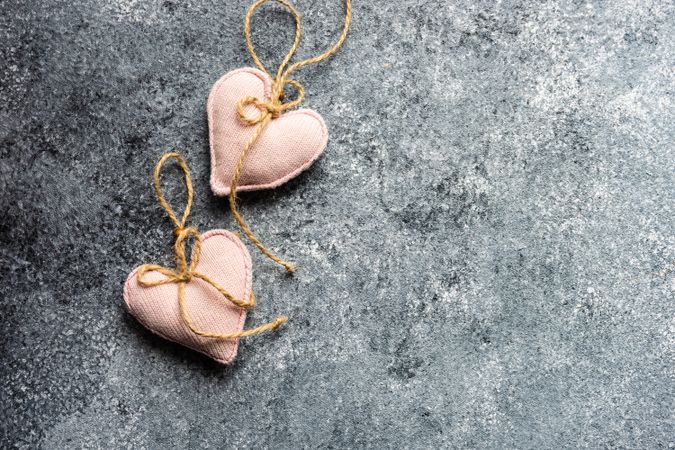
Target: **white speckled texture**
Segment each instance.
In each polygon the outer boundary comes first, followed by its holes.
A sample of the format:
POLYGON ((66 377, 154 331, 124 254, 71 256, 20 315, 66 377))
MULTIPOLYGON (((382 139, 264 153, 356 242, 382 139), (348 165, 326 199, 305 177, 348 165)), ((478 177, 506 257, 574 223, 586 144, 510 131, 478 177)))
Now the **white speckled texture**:
MULTIPOLYGON (((323 115, 331 134, 324 156, 308 171, 276 191, 243 195, 242 211, 265 243, 299 265, 291 278, 254 251, 254 285, 260 305, 247 319, 249 327, 286 312, 292 319, 282 331, 242 342, 236 364, 228 369, 148 333, 124 311, 121 286, 130 270, 142 262, 171 263, 171 228, 151 189, 151 170, 161 152, 180 149, 192 166, 197 198, 191 221, 202 230, 234 226, 225 201, 210 194, 206 102, 211 85, 226 71, 250 64, 241 29, 248 1, 185 0, 0 0, 0 275, 2 282, 0 333, 0 448, 97 448, 668 448, 674 444, 675 327, 673 302, 675 257, 674 168, 675 9, 670 1, 356 1, 352 34, 336 58, 298 74, 307 89, 306 105, 323 115)), ((306 28, 301 55, 316 53, 335 39, 342 13, 340 2, 296 1, 306 28)), ((255 16, 255 37, 265 61, 279 61, 291 38, 292 20, 274 6, 255 16)), ((178 171, 166 187, 179 199, 178 171)))

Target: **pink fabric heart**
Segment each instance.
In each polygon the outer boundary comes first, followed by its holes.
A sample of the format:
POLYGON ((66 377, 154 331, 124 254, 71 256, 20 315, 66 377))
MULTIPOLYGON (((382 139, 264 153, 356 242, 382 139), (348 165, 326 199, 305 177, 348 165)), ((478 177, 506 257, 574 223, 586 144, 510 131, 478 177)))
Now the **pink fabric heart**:
MULTIPOLYGON (((255 142, 248 155, 236 191, 250 191, 277 187, 307 169, 319 157, 326 145, 328 136, 326 125, 319 114, 309 109, 300 109, 281 114, 278 118, 272 119, 255 142)), ((248 96, 256 97, 262 101, 268 101, 270 97, 272 82, 264 72, 254 68, 241 68, 225 74, 212 88, 207 106, 210 136, 211 162, 211 186, 214 193, 220 196, 229 195, 232 176, 238 160, 255 127, 242 123, 237 110, 237 105, 240 100, 248 96)), ((248 105, 245 109, 246 114, 254 117, 260 113, 254 106, 248 105)))
MULTIPOLYGON (((239 339, 226 340, 202 337, 190 330, 182 318, 178 303, 177 284, 167 284, 150 287, 142 287, 138 281, 138 267, 129 275, 124 288, 124 298, 129 312, 147 328, 162 337, 196 350, 224 364, 232 363, 236 355, 239 339)), ((252 294, 252 267, 250 255, 237 236, 225 230, 212 230, 202 235, 201 255, 194 270, 209 277, 238 299, 248 299, 252 294)), ((247 311, 231 303, 211 285, 198 278, 194 278, 185 285, 185 308, 195 326, 200 329, 222 334, 227 334, 242 331, 247 311)), ((148 281, 163 279, 164 275, 156 271, 150 271, 145 276, 148 281)))

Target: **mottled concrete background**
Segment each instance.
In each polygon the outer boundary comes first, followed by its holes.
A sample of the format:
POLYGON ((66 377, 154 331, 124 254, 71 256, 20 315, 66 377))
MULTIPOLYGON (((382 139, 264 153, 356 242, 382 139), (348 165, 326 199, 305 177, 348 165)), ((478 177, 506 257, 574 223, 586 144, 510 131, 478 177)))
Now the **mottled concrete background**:
MULTIPOLYGON (((234 226, 225 201, 212 197, 208 188, 209 164, 205 103, 211 86, 224 72, 249 64, 241 24, 249 1, 203 0, 0 0, 0 194, 1 352, 1 448, 229 448, 670 448, 675 444, 674 393, 675 180, 674 153, 675 8, 671 2, 640 0, 604 2, 452 1, 360 1, 355 4, 353 28, 346 45, 333 60, 299 73, 308 93, 305 105, 322 113, 332 133, 325 154, 311 170, 277 191, 244 196, 242 209, 263 241, 300 266, 292 279, 252 249, 259 306, 248 318, 249 327, 286 312, 292 320, 283 331, 244 341, 236 364, 228 369, 146 332, 123 309, 122 284, 130 270, 144 262, 171 263, 171 226, 150 188, 151 169, 161 153, 176 148, 185 154, 194 173, 197 198, 192 221, 203 230, 234 226)), ((340 1, 297 0, 306 30, 300 55, 314 54, 335 40, 343 11, 340 1)), ((274 6, 257 15, 255 38, 266 60, 279 61, 291 38, 291 19, 274 6)), ((176 178, 173 199, 181 192, 176 178)))

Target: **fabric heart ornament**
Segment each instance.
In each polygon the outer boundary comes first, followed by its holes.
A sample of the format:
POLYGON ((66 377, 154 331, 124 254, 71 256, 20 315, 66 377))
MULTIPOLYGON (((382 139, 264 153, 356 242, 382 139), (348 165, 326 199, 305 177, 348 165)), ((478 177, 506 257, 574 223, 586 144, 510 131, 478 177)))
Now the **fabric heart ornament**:
MULTIPOLYGON (((178 290, 175 283, 165 283, 152 286, 143 286, 138 279, 140 266, 129 275, 124 288, 124 299, 130 313, 149 330, 164 338, 201 352, 221 363, 228 364, 234 360, 239 342, 238 338, 227 340, 201 336, 193 332, 184 319, 178 300, 178 290)), ((250 255, 237 236, 225 230, 211 230, 201 236, 201 253, 194 269, 197 273, 204 274, 233 296, 242 299, 249 299, 252 295, 252 268, 250 255)), ((242 332, 246 315, 246 309, 239 307, 224 297, 219 290, 201 278, 194 277, 184 285, 184 309, 196 329, 205 330, 224 335, 242 332)), ((150 269, 145 273, 145 281, 150 283, 170 280, 162 271, 150 269)))
MULTIPOLYGON (((309 109, 301 109, 282 113, 270 119, 249 150, 236 187, 236 191, 250 191, 277 187, 309 168, 321 154, 326 146, 328 134, 325 122, 319 114, 309 109)), ((262 105, 271 101, 273 82, 266 73, 254 68, 241 68, 225 74, 212 88, 207 105, 210 140, 211 162, 211 188, 216 195, 227 196, 230 192, 231 181, 243 150, 258 128, 242 121, 238 110, 239 102, 247 97, 259 99, 262 105)), ((254 104, 247 104, 243 110, 245 115, 251 117, 259 116, 260 112, 254 104)))
POLYGON ((252 267, 250 255, 237 236, 225 230, 212 230, 202 235, 193 227, 184 227, 192 204, 192 187, 188 167, 178 153, 166 153, 155 167, 154 183, 158 198, 176 227, 174 248, 177 268, 173 269, 151 264, 145 264, 135 269, 128 277, 124 287, 124 300, 129 312, 148 329, 164 338, 186 346, 202 353, 221 363, 228 364, 234 360, 240 338, 276 329, 288 320, 284 315, 269 323, 249 330, 243 330, 247 310, 255 306, 255 297, 252 290, 252 267), (162 166, 169 158, 175 158, 184 172, 188 195, 187 205, 180 222, 165 199, 160 188, 159 174, 162 166), (188 261, 186 254, 187 241, 194 240, 192 254, 188 261))
POLYGON ((346 8, 343 29, 337 41, 331 48, 315 56, 291 63, 300 43, 301 29, 300 16, 296 9, 286 0, 275 0, 290 12, 295 22, 295 34, 292 46, 278 68, 273 78, 263 64, 254 49, 250 34, 251 16, 269 0, 256 0, 247 12, 244 23, 244 31, 247 47, 257 68, 243 68, 229 72, 220 78, 212 88, 207 104, 211 160, 211 188, 216 195, 228 196, 233 216, 250 241, 267 257, 286 268, 288 272, 294 272, 294 265, 282 259, 266 248, 252 232, 237 208, 236 193, 277 187, 296 176, 311 165, 320 155, 326 146, 328 135, 326 126, 320 115, 309 109, 296 110, 304 99, 304 89, 299 82, 289 78, 296 70, 325 60, 335 54, 345 41, 351 21, 351 0, 345 0, 346 8), (295 91, 295 98, 289 99, 286 90, 290 85, 295 91))

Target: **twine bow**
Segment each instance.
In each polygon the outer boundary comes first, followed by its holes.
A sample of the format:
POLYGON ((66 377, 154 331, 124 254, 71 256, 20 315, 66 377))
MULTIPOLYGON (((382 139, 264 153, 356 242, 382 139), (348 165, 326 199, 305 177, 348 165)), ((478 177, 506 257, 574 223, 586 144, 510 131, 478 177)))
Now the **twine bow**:
MULTIPOLYGON (((302 67, 320 62, 332 56, 343 44, 347 36, 351 20, 351 0, 345 0, 345 16, 342 32, 336 43, 329 49, 322 54, 288 65, 298 48, 301 35, 301 18, 296 9, 286 0, 274 0, 288 10, 294 18, 295 24, 295 32, 293 44, 280 65, 274 78, 269 100, 265 101, 253 96, 244 97, 237 103, 237 110, 240 120, 245 124, 251 126, 257 126, 243 149, 232 176, 230 188, 229 201, 233 216, 241 228, 254 245, 265 255, 272 260, 281 265, 289 272, 294 272, 294 265, 280 258, 266 248, 255 236, 238 210, 236 202, 236 190, 246 158, 250 150, 270 121, 280 116, 284 111, 298 107, 304 99, 304 89, 300 83, 295 80, 288 78, 292 73, 302 67), (285 90, 286 86, 292 86, 296 92, 296 98, 285 103, 285 90), (247 115, 246 106, 253 106, 259 110, 258 114, 253 116, 247 115)), ((244 30, 248 50, 251 55, 256 66, 272 79, 271 75, 262 63, 254 49, 250 34, 250 20, 256 10, 270 0, 257 0, 249 9, 245 17, 244 30)))
POLYGON ((281 316, 273 321, 258 327, 233 333, 222 334, 199 330, 192 321, 185 307, 185 288, 188 283, 195 278, 201 279, 217 290, 222 296, 240 308, 249 309, 253 308, 256 304, 255 296, 252 291, 248 300, 241 300, 232 295, 215 281, 206 275, 196 271, 196 267, 201 253, 202 239, 198 230, 194 227, 185 227, 193 201, 193 189, 189 170, 183 158, 177 153, 165 153, 160 159, 155 168, 153 176, 155 190, 159 201, 176 227, 174 233, 175 239, 174 250, 176 258, 176 269, 170 269, 159 265, 145 264, 138 269, 137 278, 140 285, 144 287, 150 287, 168 284, 177 284, 179 309, 183 320, 187 327, 194 333, 203 337, 227 340, 259 334, 268 331, 277 329, 289 319, 285 316, 281 316), (178 163, 184 175, 185 184, 187 189, 187 203, 180 222, 164 197, 160 184, 160 172, 166 161, 173 157, 178 163), (194 240, 192 258, 188 264, 186 253, 187 243, 191 236, 194 240), (162 280, 147 280, 146 274, 152 271, 158 272, 165 276, 162 280))

